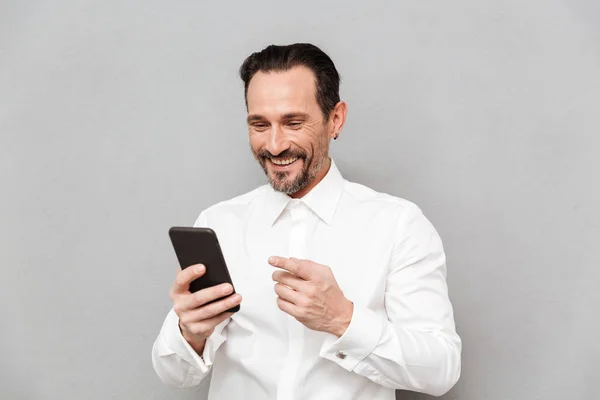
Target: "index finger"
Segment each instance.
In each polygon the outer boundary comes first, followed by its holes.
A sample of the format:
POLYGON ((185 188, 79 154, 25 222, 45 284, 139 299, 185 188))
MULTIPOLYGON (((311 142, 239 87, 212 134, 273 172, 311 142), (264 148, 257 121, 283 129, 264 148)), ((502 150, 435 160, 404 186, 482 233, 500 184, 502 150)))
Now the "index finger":
POLYGON ((189 292, 189 286, 191 282, 201 276, 205 274, 206 268, 201 264, 196 264, 183 269, 177 275, 174 283, 172 287, 172 292, 180 294, 189 292))
POLYGON ((274 257, 270 257, 268 261, 272 266, 280 268, 285 270, 303 279, 308 280, 310 277, 310 272, 303 260, 299 260, 294 258, 274 257))

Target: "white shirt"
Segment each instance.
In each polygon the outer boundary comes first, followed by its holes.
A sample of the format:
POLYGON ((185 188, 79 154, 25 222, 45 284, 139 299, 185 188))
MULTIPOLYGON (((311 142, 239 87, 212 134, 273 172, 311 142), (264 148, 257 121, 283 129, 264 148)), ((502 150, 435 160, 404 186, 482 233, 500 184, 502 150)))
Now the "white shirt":
POLYGON ((182 337, 178 325, 178 317, 171 309, 153 348, 152 357, 155 371, 166 384, 177 387, 195 386, 213 370, 208 399, 230 400, 251 399, 303 400, 308 399, 395 399, 394 389, 404 389, 440 395, 452 388, 460 374, 461 341, 455 330, 453 311, 447 292, 445 256, 439 235, 417 206, 409 202, 345 180, 333 163, 324 179, 301 199, 293 199, 265 185, 239 197, 215 205, 201 212, 194 226, 211 227, 217 233, 236 291, 242 295, 241 310, 219 325, 208 339, 201 358, 182 337), (355 304, 350 326, 341 337, 309 329, 278 308, 271 275, 275 269, 266 262, 270 256, 305 258, 330 267, 346 298, 355 304))

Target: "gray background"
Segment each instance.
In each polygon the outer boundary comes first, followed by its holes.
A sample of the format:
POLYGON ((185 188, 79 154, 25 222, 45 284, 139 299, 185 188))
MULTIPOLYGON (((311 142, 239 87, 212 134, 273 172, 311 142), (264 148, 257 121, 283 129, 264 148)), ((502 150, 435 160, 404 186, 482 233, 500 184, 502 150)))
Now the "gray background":
MULTIPOLYGON (((341 139, 333 143, 332 153, 346 178, 418 203, 440 231, 448 253, 450 290, 464 347, 462 378, 445 399, 599 399, 599 316, 600 160, 600 3, 596 1, 519 1, 297 2, 266 1, 207 3, 196 1, 0 1, 0 301, 0 399, 203 399, 207 387, 178 391, 165 387, 151 370, 150 349, 170 305, 167 291, 178 268, 166 232, 171 225, 190 225, 204 207, 250 190, 265 181, 248 148, 242 87, 236 71, 246 55, 271 43, 314 42, 330 54, 342 74, 342 97, 349 103, 349 117, 341 139)), ((399 392, 400 399, 423 399, 428 397, 399 392)))

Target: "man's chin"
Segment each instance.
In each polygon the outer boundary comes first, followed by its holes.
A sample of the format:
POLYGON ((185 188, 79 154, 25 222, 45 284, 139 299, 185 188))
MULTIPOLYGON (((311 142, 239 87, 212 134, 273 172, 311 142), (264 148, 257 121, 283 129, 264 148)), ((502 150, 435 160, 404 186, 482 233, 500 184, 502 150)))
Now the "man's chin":
POLYGON ((303 171, 302 167, 304 163, 304 159, 298 161, 299 165, 292 166, 289 170, 283 170, 274 167, 271 163, 267 162, 265 170, 269 179, 269 181, 274 190, 290 195, 300 190, 300 182, 303 171))
POLYGON ((269 177, 270 183, 273 188, 277 191, 282 192, 288 194, 294 185, 293 186, 294 182, 292 179, 280 179, 282 178, 276 176, 276 174, 270 174, 269 177))
POLYGON ((278 173, 274 173, 270 172, 268 176, 269 176, 269 181, 274 190, 290 195, 294 193, 298 190, 298 185, 297 178, 296 174, 292 175, 285 173, 286 174, 278 173))

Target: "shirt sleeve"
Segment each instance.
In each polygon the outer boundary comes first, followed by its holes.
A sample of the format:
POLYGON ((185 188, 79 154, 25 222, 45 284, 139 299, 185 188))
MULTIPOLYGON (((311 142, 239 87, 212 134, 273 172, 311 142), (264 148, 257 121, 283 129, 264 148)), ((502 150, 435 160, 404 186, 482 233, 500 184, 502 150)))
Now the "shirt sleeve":
MULTIPOLYGON (((184 338, 179 328, 179 319, 172 308, 167 315, 160 332, 154 344, 152 351, 152 358, 153 366, 157 374, 163 382, 170 386, 179 388, 196 386, 209 375, 218 348, 226 341, 227 335, 226 327, 231 318, 229 318, 216 326, 212 334, 208 337, 201 358, 184 338)), ((209 226, 206 215, 203 211, 193 225, 197 227, 209 226)))
POLYGON ((320 356, 339 364, 342 368, 364 376, 385 387, 415 391, 439 396, 447 392, 459 379, 461 368, 461 341, 455 330, 453 309, 449 299, 446 278, 446 259, 441 240, 434 227, 417 206, 412 205, 401 212, 398 228, 398 234, 390 261, 385 293, 385 316, 365 307, 355 306, 350 325, 341 337, 328 334, 321 348, 320 356))

